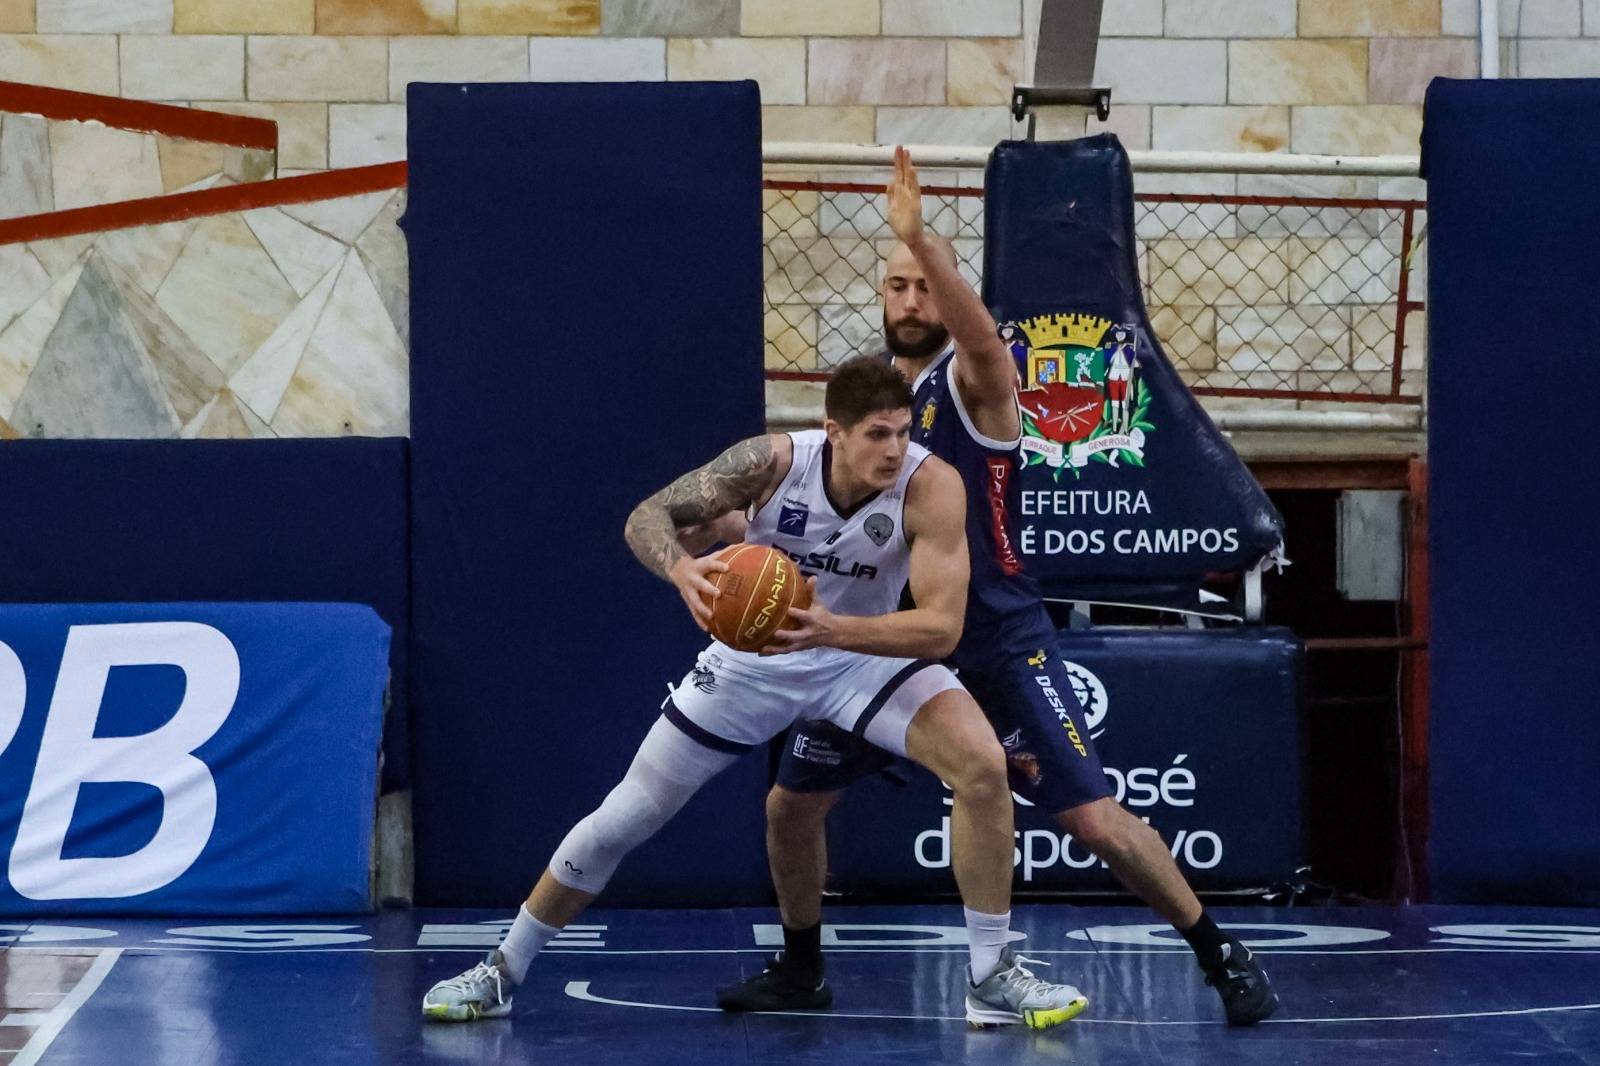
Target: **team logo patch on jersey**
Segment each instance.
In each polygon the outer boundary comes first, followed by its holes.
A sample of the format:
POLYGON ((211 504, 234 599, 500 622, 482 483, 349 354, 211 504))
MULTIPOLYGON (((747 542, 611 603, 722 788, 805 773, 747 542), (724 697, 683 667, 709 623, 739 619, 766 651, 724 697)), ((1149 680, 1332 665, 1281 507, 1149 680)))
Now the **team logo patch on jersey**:
POLYGON ((876 546, 883 547, 887 542, 894 532, 894 522, 888 515, 881 513, 874 513, 865 520, 863 530, 876 546))
POLYGON ((691 671, 691 682, 696 689, 704 693, 711 694, 716 690, 717 684, 716 675, 710 667, 704 664, 699 664, 691 671))
POLYGON ((809 517, 809 511, 802 507, 783 506, 780 511, 777 526, 779 533, 794 536, 804 535, 809 517))
POLYGON ((919 422, 920 428, 924 433, 929 432, 933 429, 937 412, 937 403, 931 401, 924 406, 921 413, 919 422))
POLYGON ((1143 371, 1136 327, 1087 314, 1053 313, 999 325, 1000 337, 1015 358, 1022 383, 1018 398, 1023 411, 1023 451, 1025 465, 1048 464, 1057 480, 1065 469, 1076 478, 1091 460, 1116 468, 1145 466, 1146 437, 1156 429, 1150 418, 1151 388, 1143 371))

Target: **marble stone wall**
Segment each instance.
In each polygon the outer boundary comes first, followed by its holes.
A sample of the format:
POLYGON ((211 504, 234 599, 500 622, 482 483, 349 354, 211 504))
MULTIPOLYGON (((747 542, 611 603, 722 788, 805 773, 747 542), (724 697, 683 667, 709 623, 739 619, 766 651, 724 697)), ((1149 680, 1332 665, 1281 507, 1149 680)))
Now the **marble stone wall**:
POLYGON ((98 122, 54 120, 37 115, 0 110, 0 219, 141 198, 226 184, 264 180, 275 175, 275 152, 111 127, 98 122))
POLYGON ((0 244, 0 437, 100 437, 125 438, 404 435, 408 431, 407 258, 398 224, 405 191, 390 190, 31 242, 0 244))
MULTIPOLYGON (((401 157, 404 86, 412 80, 644 80, 752 77, 762 84, 767 135, 774 139, 980 143, 1009 134, 1005 105, 1010 85, 1027 77, 1039 0, 249 0, 0 0, 0 75, 12 80, 264 115, 280 122, 285 172, 388 161, 401 157)), ((1133 148, 1375 153, 1415 151, 1423 87, 1432 76, 1476 74, 1477 0, 1106 0, 1098 76, 1117 92, 1112 126, 1133 148)), ((1595 0, 1501 0, 1504 72, 1538 77, 1600 75, 1600 3, 1595 0)))
MULTIPOLYGON (((1005 106, 1010 85, 1028 78, 1039 0, 224 0, 0 0, 0 78, 269 118, 280 128, 277 159, 114 131, 90 131, 26 116, 0 115, 0 214, 18 214, 233 181, 390 161, 404 155, 404 86, 415 80, 662 80, 754 77, 762 87, 768 139, 974 144, 1013 134, 1005 106)), ((0 250, 0 433, 386 432, 403 427, 404 266, 392 223, 318 222, 286 208, 0 250), (100 355, 117 400, 82 386, 87 334, 96 323, 118 336, 100 355), (377 353, 340 369, 331 354, 377 353)), ((1422 93, 1432 76, 1477 74, 1477 0, 1106 0, 1097 78, 1116 90, 1110 128, 1131 148, 1378 154, 1416 151, 1422 93)), ((1380 247, 1374 233, 1294 231, 1294 218, 1163 207, 1140 224, 1157 328, 1197 373, 1223 368, 1345 385, 1374 373, 1371 350, 1395 324, 1369 278, 1352 285, 1342 269, 1295 285, 1288 302, 1326 309, 1309 329, 1254 366, 1263 324, 1244 312, 1265 297, 1216 292, 1218 277, 1153 271, 1152 253, 1181 265, 1211 249, 1240 262, 1283 242, 1305 263, 1333 241, 1357 264, 1380 247)), ((822 367, 872 334, 874 269, 882 235, 873 231, 816 250, 794 277, 769 278, 768 364, 822 367)), ((1600 0, 1501 0, 1505 75, 1600 76, 1600 0)), ((1413 198, 1422 186, 1411 180, 1139 175, 1140 191, 1413 198)), ((792 228, 769 234, 770 254, 843 227, 834 207, 800 200, 792 228)), ((1420 316, 1413 318, 1405 361, 1408 382, 1421 372, 1420 316)), ((982 229, 957 216, 956 235, 976 249, 982 229)), ((1274 285, 1270 256, 1251 284, 1274 285)), ((1418 286, 1426 269, 1425 245, 1413 263, 1418 286)))

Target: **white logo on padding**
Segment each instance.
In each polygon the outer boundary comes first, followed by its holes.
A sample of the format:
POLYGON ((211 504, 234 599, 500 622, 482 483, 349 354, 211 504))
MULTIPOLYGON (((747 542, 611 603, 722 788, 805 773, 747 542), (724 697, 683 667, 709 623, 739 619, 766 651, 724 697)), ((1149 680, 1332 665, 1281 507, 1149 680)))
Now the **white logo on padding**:
MULTIPOLYGON (((217 790, 210 768, 193 754, 223 727, 239 692, 240 668, 237 652, 227 637, 213 627, 193 622, 147 622, 73 626, 69 630, 31 781, 9 860, 9 879, 19 895, 34 900, 121 898, 153 891, 173 882, 191 867, 210 840, 217 813, 217 790), (152 838, 134 852, 118 856, 66 858, 63 852, 81 783, 130 782, 152 785, 162 794, 162 816, 152 838), (117 666, 172 665, 184 671, 185 689, 179 707, 165 723, 146 733, 130 736, 97 736, 95 731, 110 670, 117 666)), ((0 656, 0 684, 14 692, 18 684, 8 656, 0 656)))
POLYGON ((26 700, 26 675, 22 664, 12 649, 0 642, 0 753, 8 748, 22 721, 26 700))
POLYGON ((1105 686, 1093 672, 1074 662, 1063 659, 1062 663, 1066 670, 1075 694, 1084 708, 1086 726, 1092 738, 1098 738, 1104 730, 1104 722, 1109 709, 1109 699, 1105 686))

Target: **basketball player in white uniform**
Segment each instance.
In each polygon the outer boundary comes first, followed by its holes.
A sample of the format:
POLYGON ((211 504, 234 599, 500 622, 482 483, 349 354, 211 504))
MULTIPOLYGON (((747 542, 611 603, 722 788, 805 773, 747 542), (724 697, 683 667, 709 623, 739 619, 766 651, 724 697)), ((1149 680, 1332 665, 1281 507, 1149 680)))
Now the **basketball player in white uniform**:
POLYGON ((1039 981, 1006 946, 1014 830, 1004 753, 978 707, 940 660, 960 638, 968 577, 964 488, 955 470, 909 441, 912 395, 901 374, 879 359, 864 356, 843 364, 828 383, 824 430, 750 438, 643 502, 628 519, 627 538, 639 561, 675 585, 702 630, 710 623, 711 576, 727 564, 687 554, 680 538, 741 509, 750 515, 746 543, 770 544, 790 554, 812 585, 813 605, 790 613, 798 627, 760 654, 737 651, 714 641, 668 699, 620 784, 563 839, 498 950, 466 973, 433 986, 422 1002, 425 1016, 454 1022, 505 1016, 534 956, 600 893, 625 855, 660 829, 708 779, 801 718, 824 719, 888 751, 909 757, 940 776, 953 790, 951 862, 966 909, 971 952, 966 1001, 969 1022, 1047 1028, 1076 1016, 1087 1004, 1076 988, 1039 981), (895 611, 907 583, 918 606, 895 611))

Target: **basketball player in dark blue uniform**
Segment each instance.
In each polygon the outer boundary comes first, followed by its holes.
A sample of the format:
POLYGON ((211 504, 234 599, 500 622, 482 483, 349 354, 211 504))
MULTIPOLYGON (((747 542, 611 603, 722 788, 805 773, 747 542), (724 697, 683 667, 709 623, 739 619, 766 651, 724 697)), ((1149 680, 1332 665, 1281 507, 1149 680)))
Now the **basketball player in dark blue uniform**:
MULTIPOLYGON (((964 632, 950 661, 1006 747, 1014 792, 1054 816, 1062 828, 1107 864, 1120 881, 1175 927, 1191 946, 1208 983, 1218 990, 1230 1025, 1251 1025, 1269 1016, 1278 1005, 1267 976, 1245 944, 1219 929, 1194 895, 1158 833, 1117 803, 1092 745, 1083 712, 1064 668, 1038 586, 1023 568, 1012 534, 1019 501, 1021 419, 1016 364, 985 305, 960 276, 953 247, 924 228, 916 173, 904 149, 897 149, 894 179, 888 187, 889 222, 900 242, 888 258, 882 292, 885 337, 896 366, 914 383, 913 438, 957 469, 966 484, 971 572, 964 632)), ((783 918, 785 947, 762 974, 719 992, 719 1004, 730 1011, 816 1008, 828 1000, 820 944, 820 901, 826 872, 824 818, 849 784, 884 768, 893 760, 845 732, 817 723, 800 723, 790 737, 767 805, 769 858, 783 918)))

